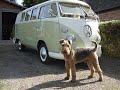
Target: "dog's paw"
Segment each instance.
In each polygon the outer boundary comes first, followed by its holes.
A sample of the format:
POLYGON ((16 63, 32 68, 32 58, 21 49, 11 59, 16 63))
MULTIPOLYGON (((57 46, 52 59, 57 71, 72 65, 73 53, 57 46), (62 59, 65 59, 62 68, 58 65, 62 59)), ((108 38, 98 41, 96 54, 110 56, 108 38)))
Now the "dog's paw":
POLYGON ((101 78, 99 78, 98 81, 101 82, 104 80, 101 78))
POLYGON ((64 80, 69 80, 69 77, 65 77, 64 80))
POLYGON ((76 82, 76 80, 72 80, 69 82, 74 83, 76 82))
POLYGON ((90 79, 94 77, 90 75, 89 77, 88 75, 88 79, 90 79))

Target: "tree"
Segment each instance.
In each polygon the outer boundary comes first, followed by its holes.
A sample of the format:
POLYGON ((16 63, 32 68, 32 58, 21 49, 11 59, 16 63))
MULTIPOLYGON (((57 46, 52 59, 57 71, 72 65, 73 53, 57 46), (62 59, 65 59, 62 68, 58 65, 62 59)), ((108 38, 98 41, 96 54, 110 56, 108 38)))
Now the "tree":
POLYGON ((49 0, 23 0, 23 6, 28 7, 30 7, 43 2, 47 1, 49 0))

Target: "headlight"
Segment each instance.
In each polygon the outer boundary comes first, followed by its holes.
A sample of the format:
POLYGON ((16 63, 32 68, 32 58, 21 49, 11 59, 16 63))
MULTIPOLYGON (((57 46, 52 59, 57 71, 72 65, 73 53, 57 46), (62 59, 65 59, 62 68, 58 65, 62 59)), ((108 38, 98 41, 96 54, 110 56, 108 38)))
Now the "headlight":
POLYGON ((74 42, 76 39, 74 35, 72 34, 68 34, 65 39, 70 40, 72 40, 74 42))

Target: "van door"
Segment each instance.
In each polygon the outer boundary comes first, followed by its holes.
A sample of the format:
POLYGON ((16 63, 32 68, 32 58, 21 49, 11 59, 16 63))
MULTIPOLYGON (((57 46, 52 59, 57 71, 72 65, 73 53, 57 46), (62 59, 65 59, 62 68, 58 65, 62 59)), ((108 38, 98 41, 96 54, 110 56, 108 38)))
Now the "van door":
POLYGON ((39 29, 39 27, 38 26, 40 25, 38 25, 39 21, 37 17, 38 17, 38 7, 34 7, 36 8, 32 8, 26 12, 26 14, 24 26, 25 27, 24 31, 25 37, 24 39, 25 43, 24 41, 25 45, 26 45, 32 48, 36 48, 36 35, 37 29, 39 29))
MULTIPOLYGON (((48 4, 42 7, 41 8, 40 14, 39 18, 41 19, 41 27, 39 32, 42 32, 42 38, 46 44, 49 51, 52 52, 57 52, 58 51, 59 39, 59 26, 58 19, 57 14, 58 16, 56 3, 50 3, 52 4, 48 4)), ((39 34, 38 32, 37 34, 39 34)), ((40 37, 39 39, 41 39, 40 37)))
POLYGON ((29 28, 29 34, 28 32, 29 35, 28 36, 29 40, 28 38, 29 44, 32 48, 36 48, 36 42, 37 44, 36 37, 37 31, 39 30, 40 26, 40 20, 38 20, 38 7, 36 7, 32 9, 31 18, 30 17, 29 28))

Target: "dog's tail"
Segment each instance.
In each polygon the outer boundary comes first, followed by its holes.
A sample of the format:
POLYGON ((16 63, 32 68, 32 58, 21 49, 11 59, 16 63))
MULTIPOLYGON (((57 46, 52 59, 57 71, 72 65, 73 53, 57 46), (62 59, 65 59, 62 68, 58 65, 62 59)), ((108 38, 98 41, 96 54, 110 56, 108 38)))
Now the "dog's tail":
POLYGON ((95 48, 91 51, 95 52, 97 48, 97 42, 92 40, 92 41, 95 45, 95 48))

